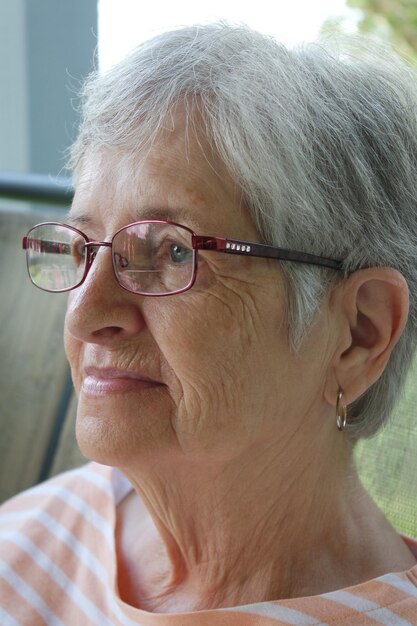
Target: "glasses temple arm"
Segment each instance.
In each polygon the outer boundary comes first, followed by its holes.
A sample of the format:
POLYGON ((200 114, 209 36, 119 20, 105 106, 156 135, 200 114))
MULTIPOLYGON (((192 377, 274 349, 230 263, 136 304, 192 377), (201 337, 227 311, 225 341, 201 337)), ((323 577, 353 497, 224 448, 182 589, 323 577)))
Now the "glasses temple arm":
POLYGON ((340 271, 342 271, 342 262, 336 260, 307 253, 292 251, 287 249, 275 247, 263 244, 223 238, 198 235, 193 235, 193 248, 197 250, 208 250, 245 256, 249 256, 297 262, 307 264, 318 265, 340 271))

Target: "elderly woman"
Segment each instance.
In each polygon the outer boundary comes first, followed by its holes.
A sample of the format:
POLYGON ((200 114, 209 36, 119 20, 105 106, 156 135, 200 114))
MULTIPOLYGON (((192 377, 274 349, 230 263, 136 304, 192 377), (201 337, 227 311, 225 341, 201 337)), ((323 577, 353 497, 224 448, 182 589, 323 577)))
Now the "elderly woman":
POLYGON ((70 291, 64 339, 78 397, 77 436, 82 452, 95 462, 30 490, 2 507, 1 624, 105 624, 158 626, 312 624, 417 624, 417 543, 398 535, 361 486, 351 457, 356 439, 373 434, 392 412, 416 346, 417 248, 417 97, 412 73, 396 61, 335 55, 314 44, 290 52, 272 40, 243 28, 212 25, 169 32, 141 46, 109 73, 92 78, 86 87, 83 122, 72 153, 76 193, 66 224, 36 225, 24 239, 31 281, 45 291, 70 291))

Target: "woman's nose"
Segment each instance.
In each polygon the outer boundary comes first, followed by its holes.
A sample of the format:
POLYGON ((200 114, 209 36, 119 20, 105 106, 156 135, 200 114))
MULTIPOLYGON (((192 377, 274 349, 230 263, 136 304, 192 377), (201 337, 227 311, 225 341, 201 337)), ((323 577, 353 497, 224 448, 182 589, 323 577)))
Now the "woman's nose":
POLYGON ((69 297, 65 324, 68 332, 79 340, 90 343, 104 343, 118 339, 122 340, 133 336, 142 331, 145 324, 141 308, 143 297, 128 292, 119 285, 114 275, 110 248, 103 247, 92 250, 92 263, 84 282, 70 293, 69 297))

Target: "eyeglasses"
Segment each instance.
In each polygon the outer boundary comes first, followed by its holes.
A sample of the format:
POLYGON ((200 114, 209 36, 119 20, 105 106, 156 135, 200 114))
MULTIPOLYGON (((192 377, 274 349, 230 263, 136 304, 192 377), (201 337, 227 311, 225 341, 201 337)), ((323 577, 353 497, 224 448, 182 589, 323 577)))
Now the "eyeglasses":
POLYGON ((80 286, 86 278, 100 247, 111 248, 113 270, 116 279, 120 286, 130 292, 145 296, 164 296, 185 292, 195 284, 198 265, 198 251, 213 251, 227 254, 268 258, 321 266, 340 271, 342 262, 305 253, 292 251, 258 243, 195 234, 190 228, 173 222, 160 220, 149 220, 128 224, 116 232, 110 241, 93 241, 78 229, 62 223, 48 222, 35 225, 23 239, 22 246, 26 251, 28 273, 33 284, 43 290, 50 292, 65 292, 80 286))

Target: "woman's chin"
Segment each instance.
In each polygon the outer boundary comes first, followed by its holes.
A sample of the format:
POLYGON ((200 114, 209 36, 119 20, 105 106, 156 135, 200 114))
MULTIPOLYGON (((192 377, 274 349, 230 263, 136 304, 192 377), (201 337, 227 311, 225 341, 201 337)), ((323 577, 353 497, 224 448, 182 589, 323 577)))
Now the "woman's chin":
POLYGON ((76 439, 81 452, 86 458, 102 464, 116 466, 124 466, 134 461, 143 460, 150 454, 156 455, 157 450, 172 445, 173 432, 171 426, 172 403, 169 398, 165 388, 159 388, 159 394, 141 392, 141 401, 132 401, 132 394, 110 394, 103 405, 103 398, 99 396, 93 397, 80 393, 78 402, 76 426, 76 439), (161 389, 165 390, 165 394, 161 394, 161 389))

